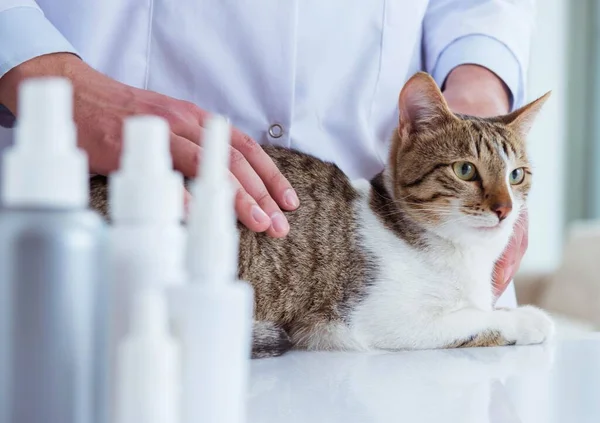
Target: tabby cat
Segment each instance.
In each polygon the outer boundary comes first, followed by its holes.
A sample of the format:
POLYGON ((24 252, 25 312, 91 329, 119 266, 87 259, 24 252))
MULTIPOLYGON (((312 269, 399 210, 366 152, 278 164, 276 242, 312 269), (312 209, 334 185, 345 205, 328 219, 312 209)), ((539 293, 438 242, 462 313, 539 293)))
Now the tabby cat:
MULTIPOLYGON (((313 350, 388 350, 446 348, 542 343, 553 335, 553 322, 544 312, 531 306, 497 310, 493 308, 492 275, 494 264, 506 247, 520 212, 525 206, 532 176, 526 151, 525 138, 536 116, 549 94, 508 115, 485 119, 452 114, 440 91, 430 75, 418 73, 406 83, 399 97, 399 124, 392 137, 388 163, 384 170, 370 181, 362 180, 352 181, 335 165, 296 151, 273 147, 265 149, 297 191, 301 205, 296 211, 286 212, 291 228, 288 237, 277 239, 249 231, 240 225, 239 278, 251 282, 255 291, 254 358, 280 355, 292 347, 313 350)), ((91 206, 106 215, 106 178, 93 178, 91 185, 91 206)))

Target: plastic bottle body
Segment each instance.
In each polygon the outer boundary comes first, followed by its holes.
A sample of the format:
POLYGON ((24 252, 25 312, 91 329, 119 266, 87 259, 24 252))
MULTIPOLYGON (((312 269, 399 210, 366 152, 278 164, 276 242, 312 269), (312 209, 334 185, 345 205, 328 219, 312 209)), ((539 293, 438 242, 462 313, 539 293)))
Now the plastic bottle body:
POLYGON ((106 423, 107 377, 106 367, 108 283, 106 271, 106 236, 105 225, 99 216, 88 210, 3 209, 0 213, 0 296, 5 302, 0 309, 5 326, 1 331, 0 348, 4 369, 0 369, 0 377, 4 377, 5 403, 2 418, 11 423, 29 422, 106 423))
MULTIPOLYGON (((109 348, 111 373, 114 375, 119 345, 130 331, 130 316, 133 304, 134 295, 144 288, 149 287, 161 288, 181 284, 185 279, 183 260, 186 234, 184 228, 180 225, 115 225, 110 230, 110 265, 112 277, 110 316, 110 344, 109 348)), ((111 392, 116 392, 116 386, 112 387, 111 392)), ((113 411, 115 405, 113 396, 112 406, 113 411)), ((111 378, 116 384, 116 378, 111 378)))
POLYGON ((182 423, 202 422, 207 423, 244 423, 246 414, 246 397, 249 371, 253 305, 253 292, 251 286, 244 282, 212 283, 205 281, 169 289, 169 297, 171 310, 184 354, 182 412, 182 423))
POLYGON ((180 423, 180 382, 181 374, 179 345, 170 332, 168 315, 164 290, 155 287, 142 289, 134 295, 130 316, 130 329, 118 349, 116 411, 115 423, 180 423))
POLYGON ((126 340, 118 351, 120 356, 117 382, 120 389, 126 393, 117 397, 117 410, 115 423, 157 422, 164 423, 178 423, 179 410, 173 406, 178 404, 178 400, 170 397, 174 394, 179 396, 179 392, 173 391, 164 392, 161 385, 167 380, 178 380, 180 376, 179 369, 179 350, 173 346, 169 346, 149 340, 145 341, 133 342, 126 340))
POLYGON ((253 290, 249 284, 235 280, 237 274, 238 236, 234 211, 234 194, 228 174, 231 129, 227 119, 216 116, 206 120, 203 141, 204 154, 202 166, 198 168, 199 176, 192 186, 193 199, 188 227, 189 232, 186 260, 190 283, 170 290, 170 305, 176 330, 182 343, 183 357, 183 378, 182 423, 244 423, 246 413, 246 400, 252 331, 253 301, 253 290))

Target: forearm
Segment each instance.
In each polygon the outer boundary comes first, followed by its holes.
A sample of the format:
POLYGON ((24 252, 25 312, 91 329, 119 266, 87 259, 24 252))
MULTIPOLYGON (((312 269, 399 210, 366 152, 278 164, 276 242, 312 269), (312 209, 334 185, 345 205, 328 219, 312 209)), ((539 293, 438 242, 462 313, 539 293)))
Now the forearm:
POLYGON ((41 76, 59 76, 70 77, 74 69, 81 60, 75 55, 68 53, 53 53, 43 55, 29 60, 14 67, 0 78, 0 104, 5 106, 11 112, 15 115, 17 114, 17 92, 19 84, 26 78, 41 76))
POLYGON ((455 85, 461 85, 453 82, 448 85, 449 79, 461 80, 475 86, 489 80, 483 85, 489 93, 494 77, 504 82, 509 93, 509 108, 514 109, 523 105, 525 101, 525 77, 527 73, 531 33, 534 25, 534 0, 516 0, 509 2, 482 0, 431 0, 426 13, 424 24, 423 47, 425 54, 425 70, 431 74, 439 85, 447 89, 449 95, 455 85), (476 65, 486 69, 479 69, 469 65, 476 65), (463 73, 468 76, 462 78, 463 73))
POLYGON ((444 95, 447 101, 454 112, 458 113, 481 116, 481 117, 502 115, 508 113, 511 107, 511 94, 510 90, 504 81, 492 71, 484 67, 477 65, 460 65, 451 71, 444 83, 444 95))

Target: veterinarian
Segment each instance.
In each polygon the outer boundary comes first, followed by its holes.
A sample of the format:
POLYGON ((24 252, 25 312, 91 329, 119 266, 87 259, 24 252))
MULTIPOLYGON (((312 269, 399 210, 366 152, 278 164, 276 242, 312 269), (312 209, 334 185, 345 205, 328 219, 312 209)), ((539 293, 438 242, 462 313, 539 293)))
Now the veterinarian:
MULTIPOLYGON (((23 78, 46 75, 68 76, 75 86, 75 116, 79 129, 79 142, 89 155, 91 172, 105 174, 117 168, 123 117, 149 113, 163 116, 170 122, 174 167, 190 178, 202 153, 199 144, 203 120, 209 111, 228 115, 237 129, 233 138, 232 172, 237 184, 236 210, 240 221, 253 230, 281 238, 290 230, 282 210, 293 210, 300 205, 293 189, 258 145, 266 143, 292 147, 338 164, 350 177, 370 177, 381 170, 386 159, 388 140, 397 121, 397 97, 404 82, 418 70, 428 71, 442 88, 449 104, 455 112, 484 116, 502 114, 523 104, 535 0, 234 0, 0 0, 0 123, 10 128, 15 115, 17 86, 23 78)), ((503 292, 517 268, 527 245, 526 228, 518 232, 497 270, 498 293, 503 292)), ((512 284, 498 304, 510 306, 516 304, 512 284)), ((11 131, 2 129, 0 143, 7 144, 11 131)))

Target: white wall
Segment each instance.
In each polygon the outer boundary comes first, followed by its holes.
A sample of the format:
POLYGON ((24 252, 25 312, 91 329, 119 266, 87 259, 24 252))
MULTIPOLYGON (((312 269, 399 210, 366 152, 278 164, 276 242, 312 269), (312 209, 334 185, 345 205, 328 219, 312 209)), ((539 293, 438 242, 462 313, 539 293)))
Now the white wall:
POLYGON ((562 251, 564 204, 564 183, 566 123, 567 119, 565 90, 568 62, 566 53, 568 26, 568 0, 537 0, 538 13, 537 26, 533 41, 529 77, 528 98, 533 99, 550 90, 554 92, 545 106, 530 135, 530 153, 534 166, 534 180, 530 200, 530 216, 529 249, 522 264, 522 273, 552 272, 559 265, 562 251))

